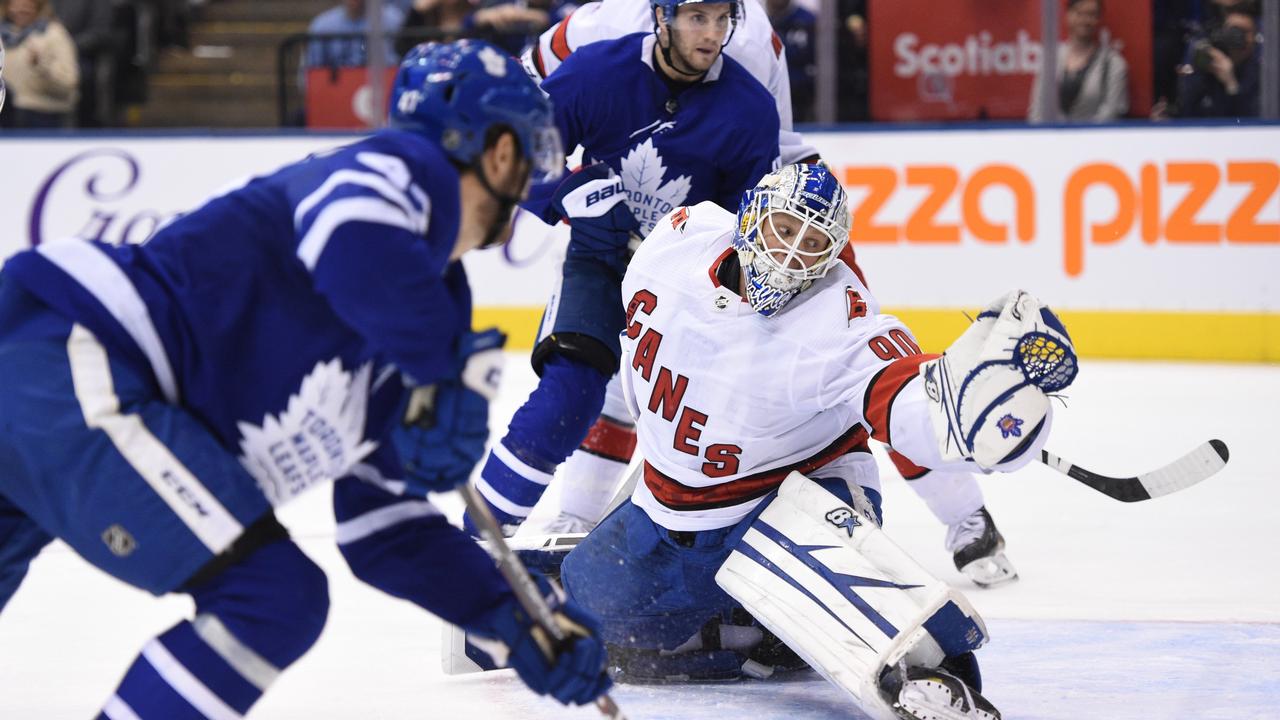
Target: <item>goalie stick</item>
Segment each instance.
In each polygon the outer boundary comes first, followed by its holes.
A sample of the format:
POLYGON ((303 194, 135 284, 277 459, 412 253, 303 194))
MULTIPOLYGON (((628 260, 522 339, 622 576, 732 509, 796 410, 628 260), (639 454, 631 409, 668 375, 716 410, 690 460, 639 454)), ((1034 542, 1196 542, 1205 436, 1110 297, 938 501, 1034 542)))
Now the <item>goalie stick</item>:
POLYGON ((1111 477, 1082 468, 1047 451, 1041 450, 1041 461, 1050 467, 1110 497, 1123 502, 1134 502, 1147 500, 1179 491, 1203 481, 1225 467, 1230 455, 1225 442, 1213 438, 1176 461, 1155 470, 1130 477, 1111 477))
MULTIPOLYGON (((566 634, 554 617, 550 609, 538 591, 537 586, 520 560, 507 544, 498 523, 489 509, 486 502, 472 483, 466 482, 460 489, 469 514, 488 543, 490 552, 494 555, 499 570, 510 585, 517 599, 523 608, 552 639, 558 643, 567 639, 566 634)), ((597 698, 595 705, 608 720, 626 720, 626 716, 607 693, 597 698)))

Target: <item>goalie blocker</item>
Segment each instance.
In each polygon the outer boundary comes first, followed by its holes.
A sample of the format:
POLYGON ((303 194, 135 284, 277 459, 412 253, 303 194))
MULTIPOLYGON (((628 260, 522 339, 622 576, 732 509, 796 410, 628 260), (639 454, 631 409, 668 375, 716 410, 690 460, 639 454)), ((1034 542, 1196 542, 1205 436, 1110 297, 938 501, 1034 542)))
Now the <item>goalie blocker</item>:
POLYGON ((910 717, 999 718, 999 714, 977 694, 979 681, 971 653, 987 640, 983 621, 962 594, 930 575, 879 528, 869 504, 857 509, 795 471, 782 484, 777 495, 752 522, 715 577, 718 585, 829 681, 846 691, 863 711, 875 719, 910 717), (968 664, 971 670, 963 683, 938 667, 968 664), (938 675, 949 679, 950 687, 938 681, 938 675))

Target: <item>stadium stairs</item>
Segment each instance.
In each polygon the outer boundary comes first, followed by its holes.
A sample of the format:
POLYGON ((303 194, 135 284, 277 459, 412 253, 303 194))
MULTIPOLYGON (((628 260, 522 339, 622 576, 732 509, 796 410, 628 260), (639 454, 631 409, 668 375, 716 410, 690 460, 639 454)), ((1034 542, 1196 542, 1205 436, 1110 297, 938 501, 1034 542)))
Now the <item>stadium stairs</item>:
POLYGON ((313 16, 338 4, 336 0, 216 0, 203 5, 191 24, 191 49, 161 51, 148 81, 148 101, 129 112, 127 124, 136 127, 169 128, 193 127, 210 128, 252 128, 277 127, 280 123, 277 105, 277 53, 282 41, 291 35, 305 32, 313 16))

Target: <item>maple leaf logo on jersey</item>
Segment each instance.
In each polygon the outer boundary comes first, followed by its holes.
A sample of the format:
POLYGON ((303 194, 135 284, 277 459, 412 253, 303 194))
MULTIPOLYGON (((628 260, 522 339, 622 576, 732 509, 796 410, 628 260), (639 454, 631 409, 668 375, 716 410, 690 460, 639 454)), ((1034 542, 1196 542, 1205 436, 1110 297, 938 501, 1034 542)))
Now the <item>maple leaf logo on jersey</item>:
POLYGON ((682 175, 672 180, 664 182, 666 170, 660 155, 650 138, 633 148, 621 161, 621 176, 628 198, 627 202, 642 230, 642 236, 650 233, 659 219, 684 203, 691 187, 691 176, 682 175))
POLYGON ((867 304, 861 297, 859 292, 851 286, 846 286, 846 297, 848 316, 849 321, 866 316, 868 312, 867 304))
POLYGON ((320 361, 303 379, 297 392, 290 396, 285 409, 278 415, 266 414, 260 427, 243 421, 236 424, 240 434, 241 463, 255 479, 273 506, 279 506, 320 482, 341 477, 376 448, 378 444, 364 439, 367 402, 370 386, 371 364, 367 363, 354 373, 345 371, 337 358, 327 361, 320 361))

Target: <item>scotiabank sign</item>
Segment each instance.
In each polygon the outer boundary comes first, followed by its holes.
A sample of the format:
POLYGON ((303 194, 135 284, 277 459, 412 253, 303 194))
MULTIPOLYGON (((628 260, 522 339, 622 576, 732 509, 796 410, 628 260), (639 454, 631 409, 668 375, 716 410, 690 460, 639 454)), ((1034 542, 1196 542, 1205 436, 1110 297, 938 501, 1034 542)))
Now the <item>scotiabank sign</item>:
MULTIPOLYGON (((1026 117, 1033 79, 1041 61, 1040 0, 950 0, 940 3, 929 0, 870 0, 868 13, 871 114, 876 120, 922 120, 994 118, 1017 119, 1026 117)), ((1151 23, 1150 0, 1105 1, 1103 23, 1111 45, 1119 49, 1129 65, 1130 115, 1145 117, 1151 106, 1151 23)))

